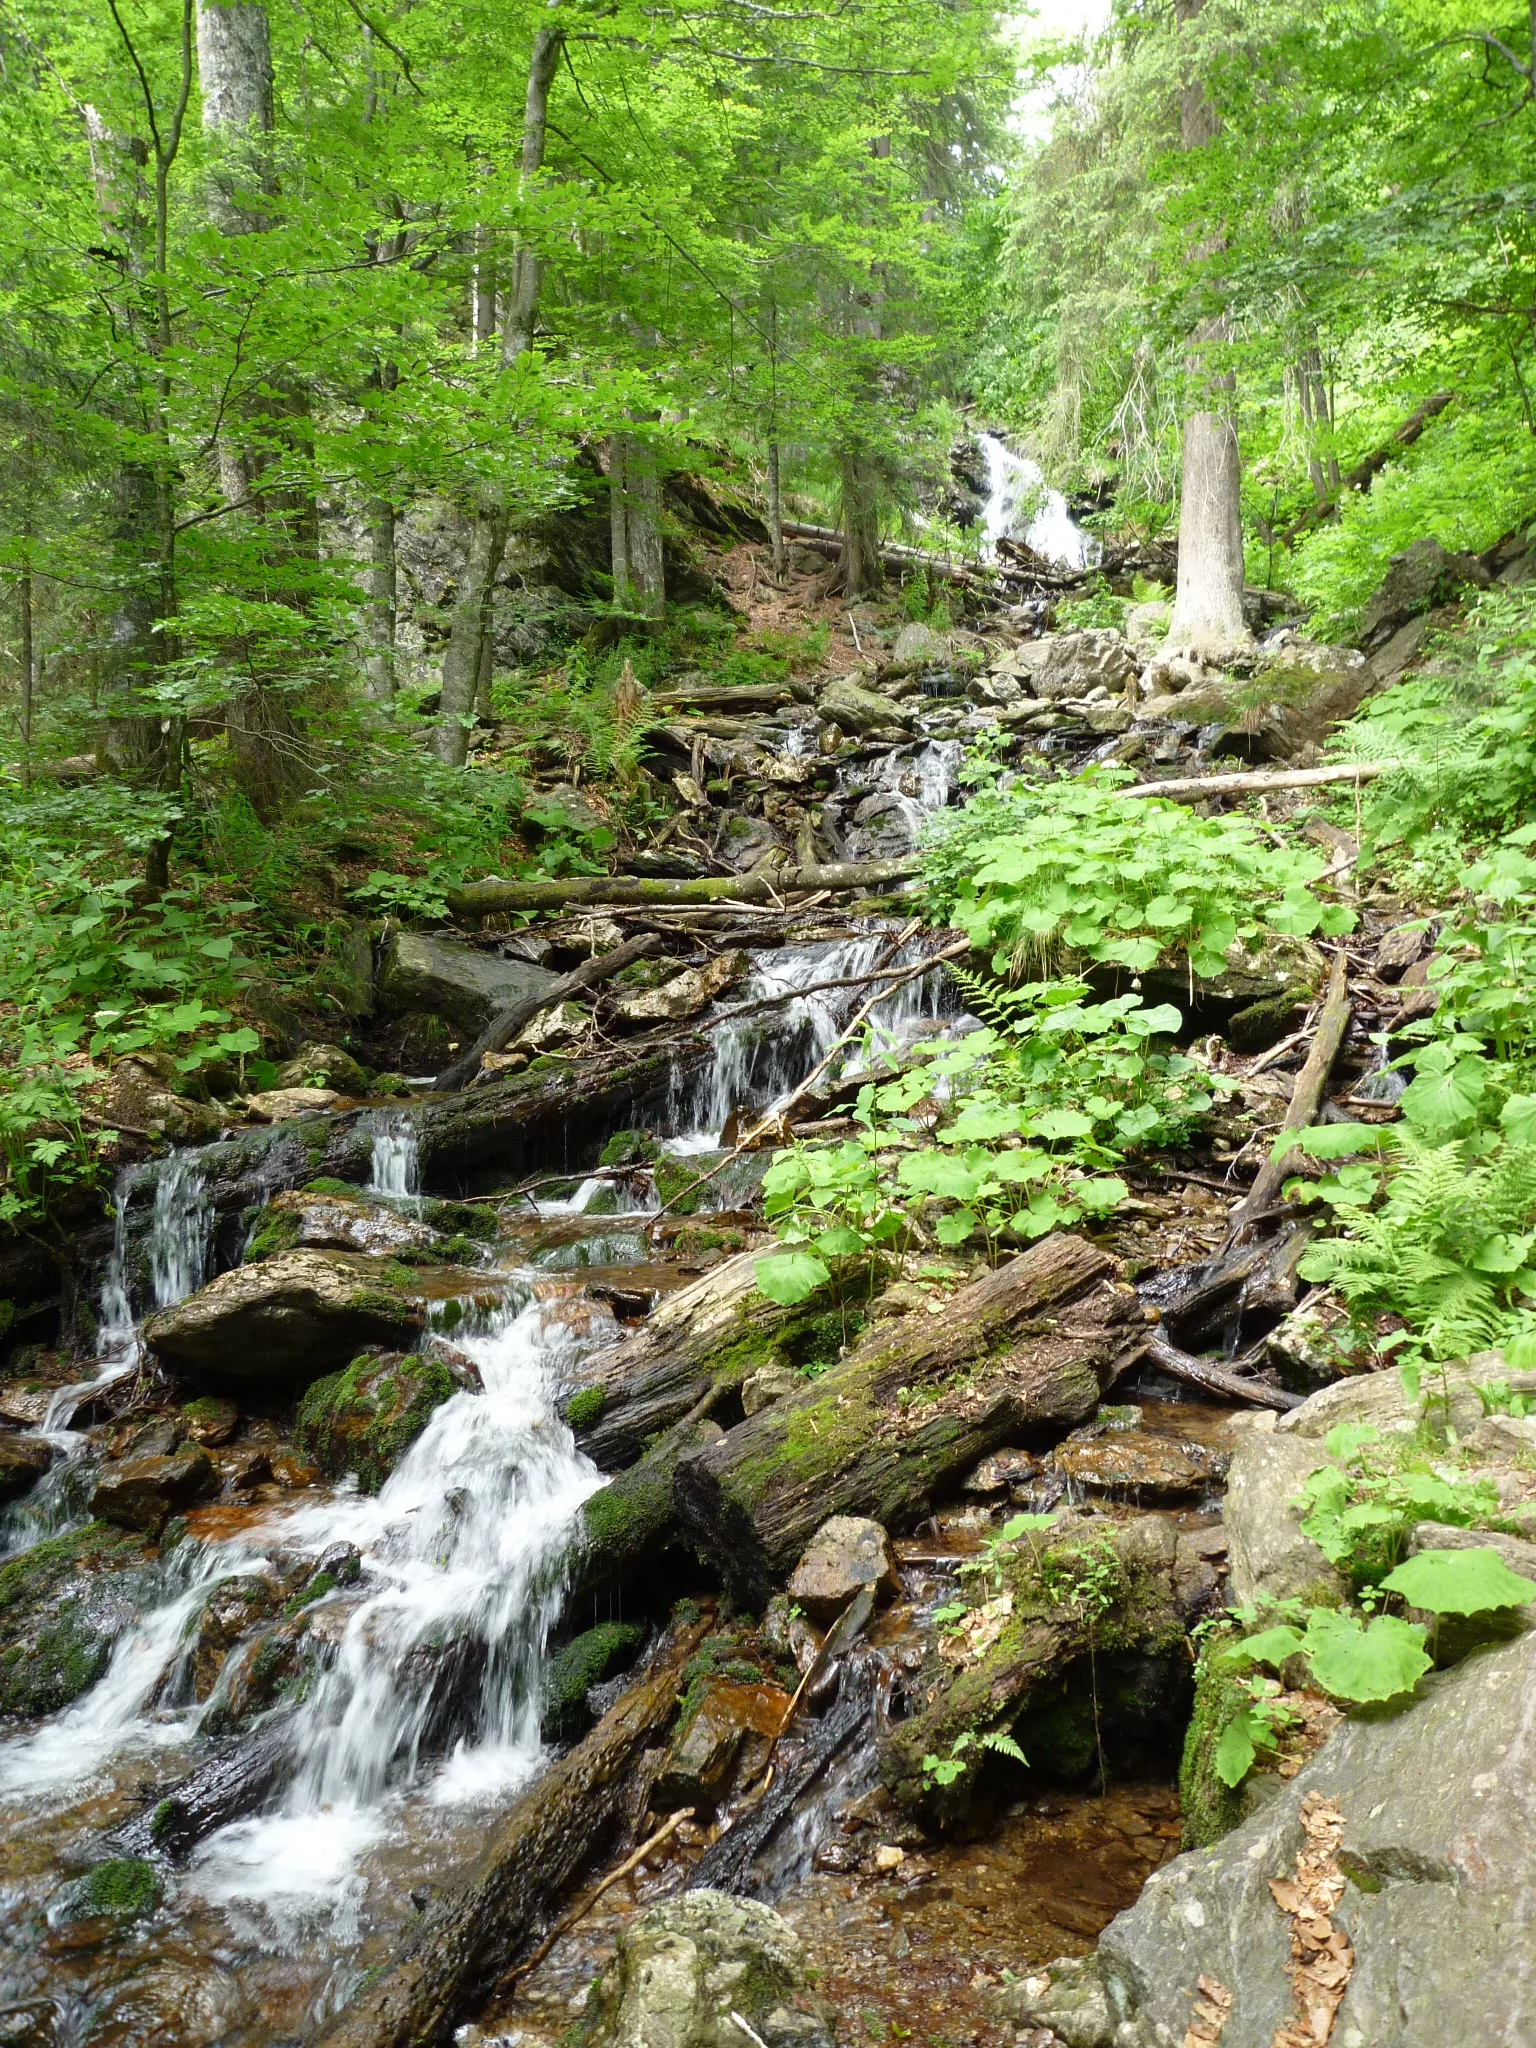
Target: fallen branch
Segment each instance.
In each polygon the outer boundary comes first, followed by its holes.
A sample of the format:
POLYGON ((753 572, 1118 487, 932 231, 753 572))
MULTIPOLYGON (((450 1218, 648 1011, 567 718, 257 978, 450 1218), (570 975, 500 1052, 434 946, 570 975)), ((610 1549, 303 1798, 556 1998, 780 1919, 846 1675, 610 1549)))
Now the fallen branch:
POLYGON ((533 996, 524 998, 494 1018, 470 1049, 440 1073, 433 1086, 441 1092, 467 1087, 479 1073, 484 1054, 501 1052, 534 1017, 559 1003, 609 979, 637 961, 661 950, 659 936, 647 932, 606 953, 592 957, 533 996))
POLYGON ((557 908, 575 904, 626 905, 679 905, 723 902, 778 903, 786 892, 835 891, 861 892, 890 881, 908 878, 918 871, 918 861, 915 857, 860 863, 844 862, 692 880, 667 880, 620 876, 603 876, 520 882, 489 879, 448 892, 449 913, 460 920, 502 911, 524 911, 557 908))
POLYGON ((1180 1349, 1155 1329, 1146 1340, 1145 1355, 1159 1370, 1207 1393, 1226 1399, 1241 1401, 1284 1413, 1300 1406, 1303 1397, 1258 1381, 1243 1379, 1180 1349))
POLYGON ((536 1968, 560 1940, 585 1918, 608 1890, 638 1867, 648 1855, 665 1842, 682 1823, 693 1818, 695 1809, 689 1805, 674 1810, 662 1825, 628 1857, 605 1876, 578 1907, 560 1921, 529 1957, 508 1974, 503 1983, 509 1988, 536 1968))
POLYGON ((1135 785, 1119 792, 1123 798, 1169 797, 1173 798, 1225 796, 1366 782, 1386 773, 1386 763, 1357 763, 1312 769, 1242 772, 1206 777, 1178 778, 1135 785))
MULTIPOLYGON (((1280 1137, 1306 1129, 1315 1122, 1326 1083, 1341 1046, 1353 1011, 1348 988, 1348 962, 1342 947, 1336 952, 1327 992, 1308 1056, 1296 1079, 1287 1111, 1280 1128, 1280 1137)), ((1297 1172, 1297 1154, 1293 1147, 1279 1156, 1273 1148, 1242 1202, 1233 1212, 1227 1246, 1231 1247, 1270 1205, 1287 1177, 1297 1172)))
POLYGON ((1289 547, 1302 534, 1336 516, 1346 493, 1365 490, 1387 463, 1417 440, 1432 421, 1452 403, 1453 393, 1440 391, 1427 399, 1395 431, 1389 440, 1346 472, 1326 503, 1310 508, 1276 536, 1277 544, 1289 547))

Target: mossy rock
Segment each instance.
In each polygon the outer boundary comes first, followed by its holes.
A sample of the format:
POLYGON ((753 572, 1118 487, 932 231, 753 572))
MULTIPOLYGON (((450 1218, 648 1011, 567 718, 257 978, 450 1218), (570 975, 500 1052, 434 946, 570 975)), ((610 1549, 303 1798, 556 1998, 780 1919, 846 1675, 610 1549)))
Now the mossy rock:
POLYGON ((85 1692, 104 1671, 115 1642, 136 1613, 138 1585, 132 1568, 144 1562, 143 1540, 98 1521, 85 1528, 38 1543, 0 1569, 0 1714, 35 1716, 59 1711, 85 1692))
POLYGON ((565 1418, 572 1431, 578 1431, 591 1428, 601 1416, 606 1400, 606 1390, 601 1387, 591 1387, 580 1391, 570 1397, 565 1406, 565 1418))
POLYGON ((1209 1847, 1245 1819, 1248 1805, 1243 1786, 1228 1787, 1215 1772, 1215 1750, 1226 1727, 1249 1702, 1247 1691, 1235 1673, 1223 1670, 1208 1650, 1197 1666, 1193 1708, 1186 1732, 1179 1775, 1179 1788, 1183 1825, 1183 1846, 1188 1849, 1209 1847))
POLYGON ((657 1193, 664 1208, 674 1215, 686 1216, 696 1214, 708 1198, 708 1185, 698 1185, 701 1170, 697 1163, 675 1159, 667 1155, 657 1155, 652 1170, 657 1193))
POLYGON ((546 1673, 541 1718, 543 1731, 547 1739, 566 1739, 580 1732, 591 1718, 586 1706, 586 1693, 630 1660, 642 1641, 642 1630, 633 1624, 604 1623, 570 1640, 551 1660, 546 1673))
POLYGON ((69 1918, 91 1918, 105 1916, 126 1921, 144 1917, 156 1910, 162 1899, 162 1882, 153 1864, 141 1858, 113 1858, 96 1865, 74 1888, 70 1903, 69 1918))
POLYGON ((345 1370, 317 1381, 307 1390, 299 1406, 296 1423, 296 1442, 333 1478, 352 1471, 365 1492, 377 1492, 439 1405, 457 1391, 454 1379, 445 1363, 427 1356, 369 1352, 354 1359, 345 1370))
MULTIPOLYGON (((245 1263, 250 1264, 295 1248, 301 1234, 301 1220, 296 1214, 268 1208, 249 1242, 245 1254, 245 1263)), ((355 1190, 348 1189, 348 1194, 355 1197, 355 1190)))

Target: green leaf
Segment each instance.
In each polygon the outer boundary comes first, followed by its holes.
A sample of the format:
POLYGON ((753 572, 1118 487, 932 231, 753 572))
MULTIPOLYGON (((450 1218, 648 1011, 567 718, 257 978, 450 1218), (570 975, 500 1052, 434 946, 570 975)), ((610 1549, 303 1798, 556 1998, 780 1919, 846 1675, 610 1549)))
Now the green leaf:
POLYGON ((1365 1628, 1352 1616, 1314 1609, 1308 1626, 1306 1644, 1313 1676, 1318 1685, 1336 1698, 1362 1703, 1389 1699, 1411 1690, 1432 1662, 1423 1649, 1424 1629, 1393 1616, 1377 1616, 1365 1628))
POLYGON ((1277 1668, 1303 1648, 1303 1639, 1296 1629, 1284 1625, 1274 1627, 1244 1638, 1224 1654, 1223 1661, 1234 1664, 1260 1663, 1277 1668))
POLYGON ((1247 1775, 1257 1757, 1251 1724, 1253 1718, 1246 1708, 1232 1720, 1223 1731, 1214 1751, 1212 1761, 1214 1770, 1223 1783, 1232 1788, 1238 1786, 1247 1775))
POLYGON ((830 1271, 821 1260, 808 1252, 788 1252, 758 1259, 753 1267, 758 1289, 770 1299, 783 1306, 794 1306, 807 1299, 830 1280, 830 1271))
POLYGON ((1506 1101, 1500 1113, 1500 1124, 1511 1141, 1520 1145, 1536 1145, 1536 1095, 1511 1095, 1506 1101))
POLYGON ((1354 1458, 1362 1447, 1379 1442, 1379 1432, 1373 1425, 1344 1423, 1335 1426, 1325 1436, 1325 1447, 1330 1457, 1346 1462, 1354 1458))
POLYGON ((1437 1072, 1422 1069, 1403 1095, 1400 1106, 1405 1119, 1431 1141, 1455 1135, 1476 1121, 1487 1083, 1487 1064, 1481 1057, 1467 1057, 1437 1072))
POLYGON ((1282 1134, 1273 1142, 1272 1157, 1280 1158, 1292 1147, 1315 1159, 1336 1160, 1367 1151, 1378 1150, 1381 1142, 1379 1132, 1373 1127, 1357 1123, 1342 1123, 1311 1127, 1294 1134, 1282 1134))
POLYGON ((967 1207, 963 1207, 940 1218, 934 1227, 934 1234, 939 1243, 952 1247, 966 1243, 977 1226, 978 1219, 974 1211, 967 1207))
POLYGON ((1086 1136, 1092 1133, 1092 1121, 1077 1111, 1064 1109, 1047 1110, 1030 1121, 1030 1135, 1050 1140, 1086 1136))
POLYGON ((1427 1550, 1403 1562, 1381 1582, 1386 1590, 1399 1594, 1409 1605, 1438 1614, 1471 1614, 1524 1605, 1536 1599, 1536 1583, 1513 1571, 1494 1548, 1482 1547, 1464 1550, 1427 1550))

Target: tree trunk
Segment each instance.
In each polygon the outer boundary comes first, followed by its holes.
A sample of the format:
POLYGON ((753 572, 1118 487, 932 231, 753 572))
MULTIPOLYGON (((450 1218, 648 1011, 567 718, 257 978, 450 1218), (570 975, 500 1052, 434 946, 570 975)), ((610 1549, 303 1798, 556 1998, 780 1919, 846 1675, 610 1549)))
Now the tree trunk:
POLYGON ((783 526, 779 443, 775 438, 768 443, 767 458, 768 514, 771 548, 771 573, 775 583, 782 583, 786 573, 786 556, 783 526))
POLYGON ((397 599, 396 508, 390 499, 382 497, 370 501, 367 510, 369 553, 366 575, 366 603, 364 613, 365 679, 368 696, 378 701, 390 701, 396 689, 395 655, 397 626, 397 599))
MULTIPOLYGON (((476 508, 464 578, 443 657, 441 713, 434 743, 438 757, 450 766, 462 766, 467 758, 469 731, 467 722, 475 704, 491 623, 494 589, 511 527, 508 512, 498 503, 486 500, 476 508)), ((519 199, 525 198, 543 163, 549 95, 563 49, 565 30, 549 27, 535 32, 525 96, 519 199)), ((520 240, 515 251, 501 357, 504 369, 531 349, 536 325, 543 265, 532 247, 520 240)))
POLYGON ((405 1952, 382 1975, 366 1985, 316 2039, 328 2048, 440 2048, 472 1999, 502 1975, 577 1878, 612 1841, 626 1813, 627 1800, 645 1751, 661 1739, 670 1721, 688 1661, 710 1624, 703 1621, 667 1639, 643 1682, 627 1691, 580 1744, 541 1776, 490 1829, 488 1841, 466 1877, 445 1890, 404 1943, 405 1952))
POLYGON ((19 614, 21 779, 23 788, 30 789, 32 784, 32 734, 36 667, 35 662, 33 604, 33 580, 29 558, 25 557, 18 581, 18 608, 19 614))
POLYGON ((156 627, 162 615, 162 563, 158 560, 159 484, 154 472, 145 464, 120 463, 115 479, 113 515, 115 601, 109 623, 102 678, 104 722, 100 749, 108 766, 130 776, 155 778, 164 770, 167 751, 160 720, 141 707, 159 666, 162 651, 156 627))
POLYGON ((862 863, 838 863, 777 869, 770 873, 673 881, 616 876, 589 877, 533 882, 484 881, 449 891, 447 899, 454 918, 478 917, 500 911, 558 908, 571 904, 604 903, 621 905, 775 901, 787 891, 865 891, 917 873, 918 863, 914 857, 862 863))
POLYGON ((850 451, 841 458, 842 494, 842 530, 841 577, 844 596, 854 602, 878 593, 882 582, 878 519, 872 478, 866 458, 850 451))
POLYGON ((674 1499, 682 1530, 722 1572, 734 1597, 759 1612, 824 1520, 833 1515, 871 1516, 889 1527, 908 1524, 930 1509, 935 1493, 990 1450, 1034 1431, 1080 1423, 1093 1413, 1105 1388, 1144 1348, 1146 1327, 1133 1288, 1114 1279, 1115 1261, 1082 1238, 1057 1234, 953 1296, 941 1317, 877 1324, 845 1358, 812 1383, 731 1429, 722 1440, 678 1461, 674 1499))
POLYGON ((660 520, 660 482, 654 450, 641 438, 628 432, 611 436, 609 473, 615 604, 621 611, 647 619, 661 619, 665 608, 665 589, 660 520))

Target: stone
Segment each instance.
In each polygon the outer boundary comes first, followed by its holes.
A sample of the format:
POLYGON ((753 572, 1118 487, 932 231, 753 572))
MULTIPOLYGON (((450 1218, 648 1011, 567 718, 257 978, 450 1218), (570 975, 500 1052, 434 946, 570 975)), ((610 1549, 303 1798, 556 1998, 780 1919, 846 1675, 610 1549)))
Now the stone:
POLYGON ((432 1253, 441 1242, 439 1233, 419 1219, 360 1197, 292 1189, 276 1196, 263 1213, 245 1257, 248 1264, 291 1249, 346 1251, 405 1257, 432 1253))
POLYGON ((27 1380, 17 1380, 0 1387, 0 1421, 25 1428, 35 1427, 44 1421, 56 1388, 51 1384, 27 1380))
POLYGON ((879 1523, 865 1517, 835 1516, 822 1524, 796 1566, 787 1591, 817 1622, 830 1622, 862 1587, 873 1586, 883 1593, 895 1585, 894 1565, 886 1532, 879 1523))
POLYGON ((741 1395, 744 1414, 750 1417, 760 1412, 777 1400, 798 1390, 804 1383, 801 1375, 791 1366, 769 1364, 747 1375, 742 1382, 741 1395))
POLYGON ((146 1345, 173 1376, 198 1381, 213 1391, 286 1390, 337 1369, 370 1345, 401 1349, 423 1328, 422 1305, 390 1290, 381 1261, 349 1254, 294 1250, 225 1273, 185 1301, 148 1318, 142 1331, 146 1345))
POLYGON ((536 1014, 513 1039, 512 1050, 535 1055, 573 1045, 586 1037, 592 1022, 590 1012, 574 1001, 566 999, 536 1014))
POLYGON ((565 1740, 580 1734, 596 1718, 588 1702, 589 1691, 632 1662, 644 1639, 644 1631, 635 1625, 607 1621, 574 1637, 551 1656, 545 1670, 541 1707, 541 1727, 546 1739, 565 1740))
POLYGON ((1348 1879, 1336 1917, 1354 1947, 1353 1971, 1329 2039, 1338 2048, 1499 2048, 1536 2038, 1536 1980, 1523 1966, 1530 1899, 1536 1886, 1536 1733, 1528 1706, 1536 1688, 1536 1635, 1527 1635, 1423 1681, 1411 1705, 1344 1719, 1315 1757, 1252 1817, 1212 1847, 1176 1858, 1151 1876, 1136 1904, 1110 1924, 1099 1944, 1097 1971, 1106 1999, 1106 2027, 1093 2040, 1115 2048, 1157 2048, 1184 2040, 1196 1981, 1205 1974, 1234 1995, 1220 2048, 1269 2048, 1291 2005, 1289 1921, 1271 1898, 1270 1880, 1291 1878, 1302 1837, 1298 1816, 1302 1801, 1314 1793, 1337 1803, 1345 1823, 1337 1863, 1348 1879))
POLYGON ((321 1087, 335 1089, 346 1095, 361 1096, 367 1093, 368 1077, 360 1064, 340 1047, 329 1044, 310 1044, 303 1047, 297 1056, 280 1067, 276 1076, 279 1088, 321 1087))
POLYGON ((175 1420, 168 1416, 155 1416, 131 1430, 121 1441, 114 1441, 110 1454, 113 1458, 124 1459, 170 1456, 178 1447, 181 1433, 175 1420))
POLYGON ((247 1114, 262 1123, 276 1123, 311 1114, 331 1112, 338 1108, 344 1099, 339 1092, 321 1087, 298 1086, 258 1092, 246 1098, 247 1114))
POLYGON ((1130 605, 1125 614, 1123 631, 1134 657, 1144 662, 1154 657, 1165 642, 1172 615, 1172 604, 1162 601, 1147 601, 1130 605))
POLYGON ((986 1498, 1018 1488, 1027 1488, 1039 1477, 1041 1470, 1040 1459, 1023 1449, 1007 1448, 983 1457, 961 1483, 961 1492, 986 1498))
POLYGON ((498 1012, 544 992, 558 976, 526 961, 485 952, 446 936, 399 931, 392 936, 379 971, 378 992, 382 1008, 393 1014, 424 1012, 436 1015, 469 1039, 477 1036, 498 1012))
POLYGON ((1113 2036, 1104 1987, 1094 1958, 1061 1958, 1043 1969, 1020 1977, 994 1991, 989 2001, 994 2011, 1019 2027, 1036 2026, 1046 2028, 1068 2048, 1109 2048, 1113 2036))
POLYGON ((147 1594, 139 1568, 145 1562, 143 1541, 100 1521, 61 1536, 48 1538, 0 1564, 0 1715, 36 1716, 61 1710, 87 1689, 104 1670, 116 1640, 135 1617, 147 1594))
POLYGON ((783 848, 780 837, 768 819, 730 811, 726 816, 724 836, 720 844, 720 855, 732 872, 745 873, 778 858, 783 848))
POLYGON ((683 1020, 697 1015, 726 990, 742 980, 751 967, 747 953, 735 949, 712 957, 703 967, 688 969, 659 986, 620 1000, 615 1008, 627 1021, 639 1023, 683 1020))
MULTIPOLYGON (((1385 1370, 1347 1378, 1319 1391, 1276 1423, 1279 1433, 1321 1440, 1339 1423, 1370 1424, 1386 1434, 1409 1433, 1418 1426, 1418 1408, 1408 1400, 1397 1371, 1385 1370)), ((1499 1352, 1489 1350, 1438 1368, 1425 1376, 1424 1395, 1437 1409, 1448 1396, 1450 1422, 1461 1436, 1470 1433, 1483 1417, 1477 1386, 1503 1378, 1512 1392, 1536 1396, 1536 1371, 1510 1370, 1499 1352), (1442 1371, 1447 1394, 1441 1396, 1442 1371)))
POLYGON ((203 1143, 217 1137, 225 1122, 225 1114, 215 1106, 180 1096, 145 1058, 129 1056, 118 1061, 111 1072, 101 1104, 101 1122, 107 1126, 119 1125, 179 1144, 203 1143))
POLYGON ((342 1372, 322 1378, 309 1387, 299 1405, 295 1428, 298 1448, 314 1459, 322 1472, 333 1479, 354 1473, 363 1492, 377 1492, 440 1404, 460 1390, 461 1382, 442 1358, 387 1352, 356 1357, 342 1372))
POLYGON ((0 1434, 0 1501, 11 1499, 28 1491, 50 1468, 55 1454, 53 1447, 45 1438, 21 1434, 0 1434))
POLYGON ((897 635, 889 657, 893 665, 937 664, 947 659, 952 651, 952 643, 948 636, 921 622, 912 622, 903 626, 897 635))
POLYGON ((94 1515, 123 1528, 157 1536, 171 1516, 219 1493, 220 1475, 202 1447, 192 1444, 173 1454, 136 1457, 107 1462, 100 1470, 90 1505, 94 1515))
POLYGON ((1300 1527, 1300 1517, 1292 1504, 1306 1479, 1328 1462, 1319 1442, 1270 1431, 1243 1431, 1232 1456, 1222 1519, 1227 1535, 1233 1604, 1247 1607, 1263 1600, 1299 1599, 1307 1605, 1341 1606, 1348 1592, 1345 1579, 1300 1527))
POLYGON ((843 731, 861 735, 894 726, 910 726, 916 717, 915 709, 865 688, 845 678, 838 678, 823 688, 817 703, 818 715, 824 723, 836 723, 843 731))
POLYGON ((571 2048, 833 2048, 831 2018, 811 1993, 804 1951, 789 1923, 761 1903, 699 1888, 655 1905, 622 1929, 616 1953, 594 1985, 583 2016, 568 2038, 571 2048))
POLYGON ((1196 1444, 1184 1444, 1134 1431, 1109 1431, 1084 1441, 1067 1440, 1055 1450, 1050 1463, 1086 1491, 1136 1501, 1163 1503, 1197 1498, 1223 1475, 1225 1458, 1196 1444))
POLYGON ((1420 613, 1398 628, 1370 658, 1370 671, 1376 687, 1384 687, 1397 680, 1419 653, 1429 626, 1428 614, 1420 613))
MULTIPOLYGON (((1503 1641, 1536 1627, 1536 1600, 1517 1607, 1486 1610, 1470 1615, 1436 1615, 1409 1606, 1408 1617, 1424 1625, 1428 1632, 1427 1648, 1441 1666, 1457 1663, 1472 1650, 1489 1641, 1503 1641)), ((1421 1522, 1412 1529, 1406 1548, 1410 1557, 1428 1551, 1493 1549, 1510 1570, 1536 1583, 1536 1542, 1497 1531, 1467 1529, 1433 1522, 1421 1522)))
POLYGON ((1422 922, 1398 926, 1385 934, 1378 947, 1375 960, 1375 970, 1378 976, 1390 982, 1397 982, 1408 967, 1418 959, 1424 948, 1425 931, 1422 922))
POLYGON ((93 1996, 89 2025, 78 2037, 83 2048, 136 2048, 136 2044, 174 2042, 177 2048, 211 2048, 244 2034, 257 2018, 235 1974, 200 1951, 169 1944, 136 1964, 93 1996))
POLYGON ((1360 643, 1368 652, 1383 647, 1413 615, 1427 611, 1440 593, 1456 581, 1451 554, 1437 541, 1426 537, 1391 557, 1385 579, 1367 603, 1361 620, 1360 643))
POLYGON ((1536 1416, 1517 1417, 1498 1414, 1482 1418, 1464 1440, 1468 1450, 1502 1462, 1513 1463, 1536 1457, 1536 1416))
POLYGON ((1020 676, 1027 675, 1035 696, 1048 703, 1083 698, 1100 686, 1114 695, 1123 693, 1137 673, 1139 665, 1124 637, 1112 628, 1047 635, 1016 650, 1020 676))
POLYGON ((737 1775, 752 1776, 760 1771, 789 1707, 791 1696, 781 1688, 712 1677, 705 1681, 697 1699, 679 1727, 652 1799, 659 1809, 691 1804, 697 1810, 712 1808, 723 1798, 737 1775), (753 1754, 745 1759, 745 1773, 737 1774, 738 1759, 749 1738, 756 1738, 753 1754))
POLYGON ((556 784, 537 793, 523 806, 522 823, 535 840, 545 837, 571 835, 590 838, 599 834, 610 834, 606 843, 611 843, 611 828, 606 819, 573 784, 566 782, 556 784))

